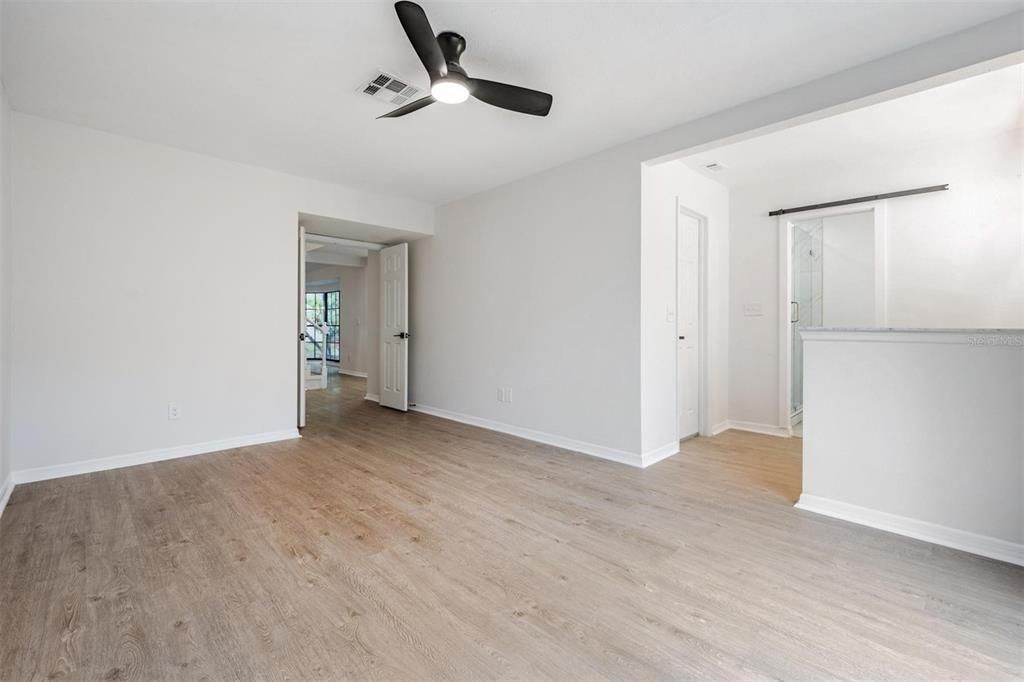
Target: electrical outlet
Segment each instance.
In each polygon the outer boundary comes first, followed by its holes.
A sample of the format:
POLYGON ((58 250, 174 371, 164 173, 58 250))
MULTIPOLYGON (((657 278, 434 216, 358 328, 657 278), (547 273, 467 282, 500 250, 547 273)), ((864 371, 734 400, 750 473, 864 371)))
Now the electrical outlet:
POLYGON ((175 420, 179 419, 180 415, 180 411, 178 406, 171 402, 168 406, 168 420, 175 420))
POLYGON ((511 388, 506 388, 505 391, 505 402, 511 404, 512 402, 512 397, 511 388))
POLYGON ((497 398, 498 402, 511 403, 512 400, 511 395, 511 389, 504 387, 499 387, 497 390, 497 398))

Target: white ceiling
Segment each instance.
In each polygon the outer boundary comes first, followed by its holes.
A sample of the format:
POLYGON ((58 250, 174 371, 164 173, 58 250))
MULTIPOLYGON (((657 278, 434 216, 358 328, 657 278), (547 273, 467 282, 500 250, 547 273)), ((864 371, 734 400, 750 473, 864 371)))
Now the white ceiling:
POLYGON ((1020 2, 604 2, 423 2, 435 30, 454 29, 468 38, 463 64, 472 75, 550 91, 555 97, 551 115, 544 119, 505 112, 476 101, 454 107, 438 104, 403 119, 373 120, 387 108, 355 90, 378 67, 426 86, 427 79, 399 25, 390 1, 315 3, 195 2, 3 2, 3 80, 14 109, 112 132, 319 179, 441 203, 801 83, 1012 12, 1020 2))
POLYGON ((367 250, 332 244, 319 244, 307 242, 306 259, 307 264, 352 266, 358 267, 366 265, 367 250))
POLYGON ((896 158, 900 149, 911 149, 938 140, 971 139, 1019 129, 1024 123, 1024 65, 1016 65, 900 98, 696 154, 682 159, 684 164, 729 187, 739 187, 756 183, 767 177, 803 177, 809 167, 823 169, 858 158, 896 158), (713 172, 704 167, 713 162, 726 166, 725 170, 713 172))

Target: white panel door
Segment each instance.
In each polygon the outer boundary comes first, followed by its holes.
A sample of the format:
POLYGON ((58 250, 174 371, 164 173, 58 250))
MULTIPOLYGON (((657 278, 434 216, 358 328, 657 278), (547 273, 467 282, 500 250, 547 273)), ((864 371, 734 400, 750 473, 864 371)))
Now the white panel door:
POLYGON ((298 270, 299 274, 298 294, 299 298, 298 305, 298 400, 298 424, 300 428, 305 426, 306 416, 306 403, 305 399, 307 366, 305 336, 306 326, 306 309, 305 296, 306 290, 305 277, 306 241, 305 230, 304 226, 299 226, 298 270))
POLYGON ((677 386, 678 390, 679 432, 681 439, 696 435, 699 431, 699 305, 699 250, 700 224, 697 219, 681 211, 678 216, 677 241, 678 254, 677 277, 677 329, 678 333, 677 386))
POLYGON ((381 372, 380 405, 404 411, 408 409, 408 294, 408 244, 402 244, 382 249, 380 253, 381 339, 381 372))

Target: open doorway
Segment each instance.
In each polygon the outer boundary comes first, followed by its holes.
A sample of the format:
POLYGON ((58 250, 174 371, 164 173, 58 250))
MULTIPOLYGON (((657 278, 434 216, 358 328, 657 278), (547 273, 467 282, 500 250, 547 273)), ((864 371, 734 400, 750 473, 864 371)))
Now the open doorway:
POLYGON ((298 228, 299 266, 297 309, 299 323, 297 421, 300 428, 317 419, 333 422, 368 401, 404 411, 408 406, 408 250, 406 241, 414 235, 399 230, 301 213, 298 228))
POLYGON ((752 459, 744 474, 792 501, 825 483, 827 471, 855 470, 857 465, 834 455, 861 437, 878 453, 912 436, 900 421, 906 409, 920 410, 927 400, 899 403, 917 379, 895 371, 932 355, 907 353, 908 343, 947 344, 952 330, 962 330, 963 337, 1021 327, 1022 274, 1020 216, 1021 86, 1024 64, 992 69, 885 101, 641 163, 641 440, 644 464, 657 462, 676 431, 682 439, 692 432, 692 363, 686 347, 689 261, 683 245, 696 219, 682 211, 687 207, 709 218, 708 317, 705 328, 709 341, 697 355, 708 374, 710 409, 698 405, 698 420, 710 413, 710 435, 723 433, 717 443, 682 443, 680 449, 696 456, 721 446, 743 453, 774 452, 773 470, 752 459), (854 390, 870 377, 878 390, 854 390), (672 197, 677 199, 675 220, 670 222, 672 197), (760 435, 788 437, 769 442, 760 435))
POLYGON ((317 414, 306 404, 315 392, 325 392, 315 398, 319 404, 328 401, 342 390, 344 382, 359 383, 363 394, 371 360, 369 308, 376 305, 375 289, 370 286, 370 254, 380 250, 382 245, 324 235, 308 231, 305 226, 300 226, 300 243, 301 255, 299 305, 299 426, 304 427, 310 414, 317 414))
MULTIPOLYGON (((692 176, 674 172, 675 185, 688 187, 679 199, 692 204, 719 191, 727 194, 727 305, 718 295, 718 252, 712 247, 711 350, 727 349, 728 418, 715 418, 714 426, 778 436, 801 436, 815 424, 814 382, 799 330, 807 328, 893 330, 1006 328, 1020 325, 1020 228, 1021 64, 987 70, 895 98, 759 134, 708 145, 658 163, 665 168, 679 162, 692 176), (715 317, 727 316, 727 344, 720 343, 715 317)), ((719 390, 716 363, 712 363, 712 396, 719 390)), ((650 277, 649 296, 663 282, 650 277)), ((721 234, 712 220, 712 241, 721 234)))
MULTIPOLYGON (((319 271, 311 274, 307 263, 307 286, 305 294, 305 349, 306 365, 305 384, 306 390, 326 389, 327 385, 327 378, 332 373, 340 372, 341 338, 341 292, 338 278, 310 281, 310 277, 323 276, 319 271)), ((346 312, 352 300, 346 300, 346 312)), ((352 294, 347 286, 346 293, 352 294)))
POLYGON ((803 330, 819 328, 844 329, 880 328, 886 325, 885 232, 885 205, 882 201, 780 216, 779 252, 780 290, 780 309, 786 318, 780 321, 780 382, 780 424, 787 425, 791 435, 802 437, 804 406, 803 381, 803 330))

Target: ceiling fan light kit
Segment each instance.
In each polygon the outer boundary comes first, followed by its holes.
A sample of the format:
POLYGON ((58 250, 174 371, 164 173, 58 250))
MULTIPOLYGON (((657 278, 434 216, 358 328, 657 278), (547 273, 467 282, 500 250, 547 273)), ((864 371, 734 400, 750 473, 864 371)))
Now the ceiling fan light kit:
POLYGON ((428 73, 431 83, 431 94, 406 104, 378 118, 395 118, 404 116, 436 102, 455 104, 466 101, 470 96, 497 107, 536 116, 545 116, 549 113, 553 100, 550 94, 517 86, 481 79, 470 78, 460 64, 460 58, 466 46, 466 40, 460 35, 447 30, 435 36, 424 11, 417 3, 406 0, 402 0, 394 4, 400 22, 414 49, 428 73))
POLYGON ((434 82, 431 86, 431 96, 437 101, 448 104, 455 104, 463 102, 467 100, 469 96, 469 91, 465 84, 453 78, 447 77, 434 82))

